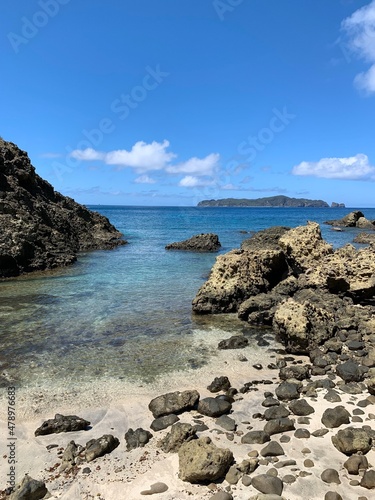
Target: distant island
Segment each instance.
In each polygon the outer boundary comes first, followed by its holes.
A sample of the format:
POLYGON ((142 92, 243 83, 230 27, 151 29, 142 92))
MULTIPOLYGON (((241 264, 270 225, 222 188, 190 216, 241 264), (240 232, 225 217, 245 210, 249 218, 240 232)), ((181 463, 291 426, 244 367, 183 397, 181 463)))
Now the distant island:
POLYGON ((216 200, 204 200, 198 203, 197 207, 329 207, 328 203, 322 200, 313 200, 301 198, 292 198, 282 195, 277 196, 252 199, 244 199, 228 198, 216 200))

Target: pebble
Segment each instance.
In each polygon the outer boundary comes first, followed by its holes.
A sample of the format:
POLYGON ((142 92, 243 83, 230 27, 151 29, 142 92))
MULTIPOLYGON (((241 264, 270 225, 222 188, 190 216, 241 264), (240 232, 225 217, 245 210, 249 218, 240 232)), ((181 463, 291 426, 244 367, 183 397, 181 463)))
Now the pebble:
POLYGON ((285 475, 282 479, 283 482, 287 484, 291 484, 295 482, 296 481, 296 477, 294 475, 288 474, 289 475, 285 475))
POLYGON ((151 485, 149 490, 144 490, 139 493, 142 495, 151 495, 155 494, 162 493, 168 490, 168 486, 164 483, 160 482, 158 482, 151 485))
POLYGON ((286 443, 290 442, 290 438, 291 440, 290 436, 284 435, 281 436, 279 441, 282 443, 286 443))
POLYGON ((332 469, 331 468, 323 471, 321 475, 321 479, 325 482, 330 484, 331 483, 341 484, 341 481, 340 481, 338 472, 334 469, 332 469))
POLYGON ((250 476, 244 475, 242 479, 242 484, 247 487, 251 485, 252 480, 250 476))
POLYGON ((308 429, 304 429, 300 428, 295 431, 294 436, 299 439, 306 439, 310 438, 310 433, 308 429))
POLYGON ((309 459, 305 459, 304 462, 304 466, 310 468, 315 466, 313 465, 315 465, 313 461, 309 459))
POLYGON ((308 448, 303 448, 301 452, 303 454, 307 454, 311 453, 311 450, 308 448))
POLYGON ((321 437, 328 433, 329 432, 328 429, 319 429, 311 433, 312 436, 317 437, 321 437))
POLYGON ((210 500, 233 500, 233 496, 229 493, 224 491, 219 491, 212 496, 211 495, 210 500))
POLYGON ((325 494, 324 500, 343 500, 341 496, 341 495, 336 492, 332 491, 330 491, 325 494))

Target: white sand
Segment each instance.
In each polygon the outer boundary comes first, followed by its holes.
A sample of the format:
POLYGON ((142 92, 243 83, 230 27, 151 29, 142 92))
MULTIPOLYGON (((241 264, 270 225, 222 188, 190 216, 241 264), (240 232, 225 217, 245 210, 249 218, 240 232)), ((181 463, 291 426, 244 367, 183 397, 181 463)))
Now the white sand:
MULTIPOLYGON (((148 402, 157 395, 177 390, 198 389, 202 398, 211 395, 205 387, 217 376, 227 375, 233 386, 239 388, 246 382, 254 380, 274 379, 275 385, 259 385, 259 391, 247 393, 233 405, 232 417, 237 421, 239 434, 248 432, 248 425, 240 422, 250 421, 254 429, 263 429, 265 422, 251 417, 256 412, 263 413, 265 409, 260 405, 266 391, 274 392, 278 382, 278 371, 266 369, 259 371, 252 368, 252 364, 260 362, 265 366, 276 358, 271 358, 272 352, 248 347, 238 351, 220 351, 210 364, 202 369, 172 374, 157 380, 151 385, 133 385, 120 380, 101 380, 86 384, 77 383, 74 389, 69 385, 49 386, 47 380, 44 386, 17 390, 16 423, 17 483, 26 472, 33 478, 45 481, 52 498, 71 500, 79 499, 134 500, 148 498, 139 494, 154 483, 163 482, 169 486, 166 492, 153 495, 154 499, 209 499, 213 493, 207 486, 191 485, 178 479, 178 454, 164 454, 157 446, 157 441, 167 433, 168 429, 157 433, 146 447, 127 452, 124 434, 131 427, 148 429, 153 418, 148 409, 148 402), (120 445, 112 453, 81 466, 76 476, 58 472, 54 465, 61 462, 58 457, 56 447, 47 452, 46 445, 55 444, 65 448, 71 440, 84 446, 89 439, 100 437, 104 434, 112 434, 120 439, 120 445), (55 413, 74 414, 89 420, 92 426, 91 430, 34 437, 34 431, 45 420, 53 417, 55 413), (245 355, 249 362, 239 362, 238 355, 245 355), (92 469, 90 474, 81 473, 84 466, 92 469)), ((298 478, 294 484, 284 486, 283 496, 289 500, 322 500, 327 491, 337 491, 346 500, 356 500, 361 496, 371 499, 372 493, 359 486, 350 486, 349 481, 360 477, 348 475, 343 467, 346 457, 335 449, 331 443, 331 437, 339 429, 332 429, 322 438, 297 439, 293 437, 294 431, 284 433, 292 437, 289 443, 280 443, 287 454, 278 460, 295 459, 298 465, 279 469, 279 478, 291 473, 298 478), (319 475, 327 468, 334 468, 340 473, 341 485, 323 483, 319 475), (312 459, 315 465, 311 468, 304 467, 303 461, 307 458, 312 459), (306 471, 312 474, 306 477, 297 477, 300 471, 306 471), (308 446, 312 453, 305 455, 300 451, 308 446)), ((210 436, 216 445, 232 449, 237 463, 247 458, 251 450, 261 450, 265 445, 241 445, 241 435, 235 435, 233 442, 224 434, 211 429, 221 429, 208 417, 203 417, 210 429, 200 434, 210 436)), ((342 394, 343 403, 329 403, 322 398, 327 391, 319 390, 319 395, 316 402, 306 399, 315 409, 309 426, 296 424, 296 428, 308 427, 310 432, 324 427, 319 420, 325 408, 344 404, 350 411, 356 407, 349 404, 365 397, 342 394)), ((0 468, 2 481, 0 488, 5 488, 9 467, 6 446, 8 434, 6 422, 6 388, 1 401, 1 451, 0 468)), ((241 481, 231 488, 234 499, 247 499, 258 493, 253 487, 244 487, 241 481)), ((369 413, 375 413, 375 405, 364 408, 363 423, 352 424, 358 428, 365 424, 375 426, 375 420, 367 418, 369 413)), ((180 415, 181 422, 193 423, 194 411, 180 415)), ((253 475, 262 474, 274 466, 270 464, 260 466, 253 475)), ((369 462, 375 466, 375 453, 372 449, 367 455, 369 462)), ((230 485, 224 480, 217 488, 224 489, 230 485)), ((279 442, 281 434, 277 434, 271 438, 279 442)))

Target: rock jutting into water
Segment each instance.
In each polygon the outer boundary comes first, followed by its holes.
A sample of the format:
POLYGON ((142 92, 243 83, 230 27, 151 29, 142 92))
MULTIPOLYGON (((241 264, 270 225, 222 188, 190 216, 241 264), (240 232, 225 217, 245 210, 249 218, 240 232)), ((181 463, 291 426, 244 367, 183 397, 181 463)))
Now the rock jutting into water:
MULTIPOLYGON (((250 323, 271 326, 290 352, 312 354, 317 347, 337 341, 339 347, 327 347, 323 354, 316 356, 314 370, 318 372, 331 364, 333 355, 322 356, 327 350, 341 353, 342 344, 346 343, 346 349, 354 355, 359 350, 364 357, 375 348, 375 340, 372 334, 375 326, 375 309, 373 302, 375 291, 375 248, 371 246, 357 251, 351 244, 335 250, 323 240, 318 223, 310 222, 306 225, 292 229, 282 228, 272 228, 258 233, 243 243, 241 249, 232 251, 217 258, 209 277, 193 301, 193 312, 200 314, 237 312, 240 318, 250 323)), ((367 366, 373 366, 370 359, 367 366)))
POLYGON ((126 243, 121 237, 121 233, 104 216, 92 211, 55 191, 52 185, 37 175, 26 152, 21 150, 14 144, 0 139, 0 221, 2 230, 0 236, 0 277, 10 277, 33 271, 50 269, 71 264, 77 259, 77 252, 100 249, 111 249, 126 243))
POLYGON ((326 224, 334 226, 353 227, 358 227, 356 228, 375 230, 375 222, 367 219, 361 211, 353 211, 340 219, 334 220, 330 220, 325 222, 326 224))
POLYGON ((202 252, 214 252, 218 251, 221 246, 219 239, 217 235, 211 233, 205 234, 201 234, 195 235, 188 239, 183 241, 172 243, 165 246, 166 250, 180 250, 202 252))

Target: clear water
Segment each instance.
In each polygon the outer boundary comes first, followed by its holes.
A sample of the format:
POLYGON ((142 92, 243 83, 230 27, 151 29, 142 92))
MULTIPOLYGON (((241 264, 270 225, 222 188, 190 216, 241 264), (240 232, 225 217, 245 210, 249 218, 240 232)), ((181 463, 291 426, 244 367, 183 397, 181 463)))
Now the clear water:
MULTIPOLYGON (((221 253, 237 247, 250 235, 239 231, 255 231, 275 225, 297 226, 313 220, 321 223, 328 219, 341 218, 349 209, 200 208, 96 206, 92 208, 107 216, 116 227, 123 232, 130 244, 111 251, 101 251, 81 254, 76 265, 46 274, 36 274, 0 282, 0 322, 1 328, 0 385, 8 385, 10 380, 23 387, 41 380, 92 380, 96 377, 112 377, 130 380, 151 380, 158 375, 174 371, 202 367, 215 353, 217 346, 204 340, 221 333, 223 338, 240 331, 252 338, 255 346, 265 333, 240 322, 232 315, 213 317, 199 317, 191 315, 191 301, 206 278, 217 255, 165 251, 165 245, 202 232, 218 233, 222 246, 221 253)), ((337 247, 351 241, 358 230, 335 232, 328 226, 321 225, 324 238, 337 247)), ((375 220, 375 209, 366 209, 365 216, 375 220)))

